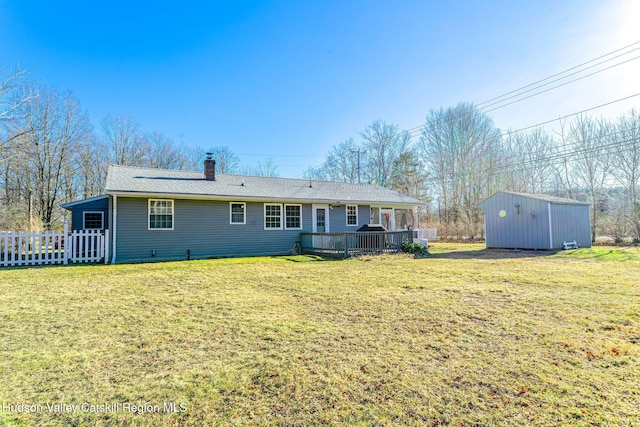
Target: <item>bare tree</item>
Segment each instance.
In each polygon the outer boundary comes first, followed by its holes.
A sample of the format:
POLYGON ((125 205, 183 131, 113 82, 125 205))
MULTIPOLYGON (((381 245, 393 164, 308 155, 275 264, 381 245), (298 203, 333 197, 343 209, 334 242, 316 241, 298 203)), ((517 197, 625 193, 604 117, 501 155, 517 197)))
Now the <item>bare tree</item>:
POLYGON ((241 174, 253 176, 270 177, 279 177, 278 166, 274 163, 273 158, 269 157, 265 162, 260 162, 254 167, 244 167, 241 174))
POLYGON ((145 149, 142 138, 141 126, 132 117, 118 114, 109 114, 101 121, 101 125, 104 139, 109 147, 110 153, 110 161, 115 164, 129 166, 144 166, 145 149))
POLYGON ((592 205, 591 212, 592 241, 595 241, 596 233, 596 228, 599 224, 599 205, 605 193, 607 181, 610 175, 610 157, 607 152, 606 145, 611 137, 610 125, 604 120, 596 121, 584 116, 579 116, 571 124, 569 140, 575 153, 572 173, 576 178, 578 186, 587 190, 592 205))
POLYGON ((362 171, 361 169, 365 162, 364 153, 358 145, 354 142, 353 137, 331 148, 324 162, 317 170, 317 176, 327 180, 352 183, 358 183, 362 171))
POLYGON ((76 172, 76 177, 77 187, 73 193, 67 196, 68 201, 72 201, 78 197, 85 198, 93 197, 102 194, 104 190, 109 160, 109 150, 105 143, 93 135, 92 137, 80 146, 77 155, 77 165, 79 169, 76 172))
POLYGON ((103 137, 109 152, 109 161, 115 164, 129 166, 187 170, 201 170, 205 151, 201 146, 190 146, 183 142, 176 144, 174 140, 162 131, 143 132, 139 123, 133 117, 117 114, 110 114, 101 121, 103 137))
POLYGON ((431 110, 427 117, 418 146, 427 169, 431 172, 436 185, 435 191, 440 208, 441 219, 446 227, 454 226, 459 237, 461 232, 473 237, 482 233, 482 213, 476 206, 482 199, 499 188, 499 171, 504 154, 500 130, 496 128, 491 117, 478 111, 474 105, 462 103, 454 107, 431 110))
POLYGON ((173 169, 178 169, 180 155, 173 140, 162 132, 156 131, 143 134, 139 148, 143 152, 142 157, 141 166, 154 168, 173 169))
POLYGON ((616 125, 617 132, 615 141, 617 145, 613 150, 612 156, 614 171, 614 176, 617 182, 624 187, 628 196, 629 221, 634 234, 634 239, 640 243, 640 203, 638 189, 640 182, 640 115, 636 109, 632 109, 629 113, 619 118, 616 125))
POLYGON ((78 171, 76 167, 78 156, 82 149, 93 138, 92 129, 88 116, 81 108, 77 100, 68 93, 63 93, 44 87, 32 89, 38 95, 21 107, 24 118, 22 126, 17 130, 23 134, 17 140, 20 145, 20 169, 13 170, 23 195, 33 191, 34 211, 41 219, 45 226, 50 227, 55 222, 54 214, 58 208, 59 201, 65 198, 65 193, 71 186, 78 171))
POLYGON ((551 191, 554 183, 555 168, 548 159, 555 154, 555 144, 552 137, 542 129, 537 128, 529 132, 507 133, 504 140, 505 147, 507 151, 503 170, 504 184, 505 188, 515 191, 534 193, 540 193, 551 191))
POLYGON ((367 181, 385 187, 389 186, 389 180, 392 174, 394 163, 400 156, 403 153, 407 151, 410 144, 410 136, 408 132, 400 130, 399 126, 392 124, 388 124, 381 120, 376 120, 361 133, 363 140, 362 146, 366 152, 367 166, 366 173, 367 181))
POLYGON ((599 231, 605 236, 612 237, 615 244, 620 244, 629 236, 636 232, 634 231, 629 220, 629 215, 631 211, 629 204, 629 198, 625 189, 621 188, 610 188, 606 198, 606 204, 600 204, 599 207, 603 214, 600 219, 600 224, 599 231))
POLYGON ((15 122, 22 117, 21 107, 34 97, 26 80, 27 72, 18 68, 6 73, 0 68, 0 160, 10 146, 12 141, 23 134, 15 131, 15 122))
MULTIPOLYGON (((12 150, 12 155, 0 160, 0 187, 2 190, 0 208, 0 214, 2 229, 21 228, 29 216, 28 211, 29 196, 28 192, 31 187, 25 172, 28 172, 24 166, 27 157, 23 151, 16 149, 20 144, 19 138, 14 138, 8 148, 12 150)), ((21 133, 21 138, 25 135, 21 133)))
POLYGON ((568 198, 575 199, 575 192, 577 189, 577 178, 573 171, 574 163, 574 154, 571 142, 571 129, 567 130, 566 122, 564 119, 560 121, 560 130, 556 131, 557 137, 557 155, 555 160, 550 162, 556 169, 556 192, 561 193, 568 198))
POLYGON ((176 149, 178 156, 176 163, 176 168, 180 170, 195 171, 203 171, 203 163, 206 151, 203 147, 197 145, 195 146, 190 146, 183 142, 181 142, 176 149))
POLYGON ((239 159, 228 146, 216 146, 211 148, 206 152, 212 153, 212 157, 216 162, 216 167, 220 173, 226 174, 230 174, 237 173, 239 169, 239 159))
POLYGON ((308 167, 304 170, 303 175, 304 179, 307 179, 321 181, 326 181, 330 179, 326 176, 324 168, 323 169, 324 164, 317 166, 312 166, 308 167))

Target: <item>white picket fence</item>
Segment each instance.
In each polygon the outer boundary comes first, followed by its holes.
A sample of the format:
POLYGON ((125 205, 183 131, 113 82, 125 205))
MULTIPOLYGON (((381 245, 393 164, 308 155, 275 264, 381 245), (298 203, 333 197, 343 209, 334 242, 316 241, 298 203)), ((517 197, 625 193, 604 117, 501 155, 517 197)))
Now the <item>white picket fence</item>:
POLYGON ((33 232, 23 231, 0 231, 0 267, 52 264, 62 264, 88 262, 108 262, 109 231, 102 232, 98 230, 68 231, 68 224, 65 222, 63 231, 37 231, 33 232))

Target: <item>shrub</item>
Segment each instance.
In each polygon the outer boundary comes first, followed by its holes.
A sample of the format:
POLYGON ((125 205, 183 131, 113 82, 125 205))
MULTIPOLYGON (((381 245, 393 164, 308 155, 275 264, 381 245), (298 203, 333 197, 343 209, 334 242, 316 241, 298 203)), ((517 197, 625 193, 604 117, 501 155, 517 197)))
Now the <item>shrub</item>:
POLYGON ((418 243, 414 243, 413 241, 409 240, 404 240, 402 244, 402 252, 418 255, 424 255, 428 254, 428 252, 427 247, 424 246, 418 243))

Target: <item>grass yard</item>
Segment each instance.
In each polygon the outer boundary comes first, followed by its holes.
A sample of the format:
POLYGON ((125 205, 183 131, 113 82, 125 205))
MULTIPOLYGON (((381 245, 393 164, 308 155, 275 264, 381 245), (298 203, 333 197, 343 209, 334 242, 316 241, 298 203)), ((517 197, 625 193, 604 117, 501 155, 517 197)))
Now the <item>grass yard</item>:
POLYGON ((312 257, 249 258, 134 265, 49 267, 0 270, 0 418, 6 425, 196 425, 477 425, 640 425, 640 251, 636 248, 598 248, 556 253, 483 250, 481 245, 434 244, 430 258, 420 259, 398 256, 341 261, 319 261, 312 257))

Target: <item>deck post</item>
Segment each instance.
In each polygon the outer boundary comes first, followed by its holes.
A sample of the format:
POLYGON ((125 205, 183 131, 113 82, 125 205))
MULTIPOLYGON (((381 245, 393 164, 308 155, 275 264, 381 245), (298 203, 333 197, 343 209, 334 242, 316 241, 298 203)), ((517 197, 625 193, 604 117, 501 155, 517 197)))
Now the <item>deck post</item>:
POLYGON ((344 259, 347 259, 349 254, 348 244, 348 240, 347 233, 344 233, 343 235, 344 253, 344 259))

